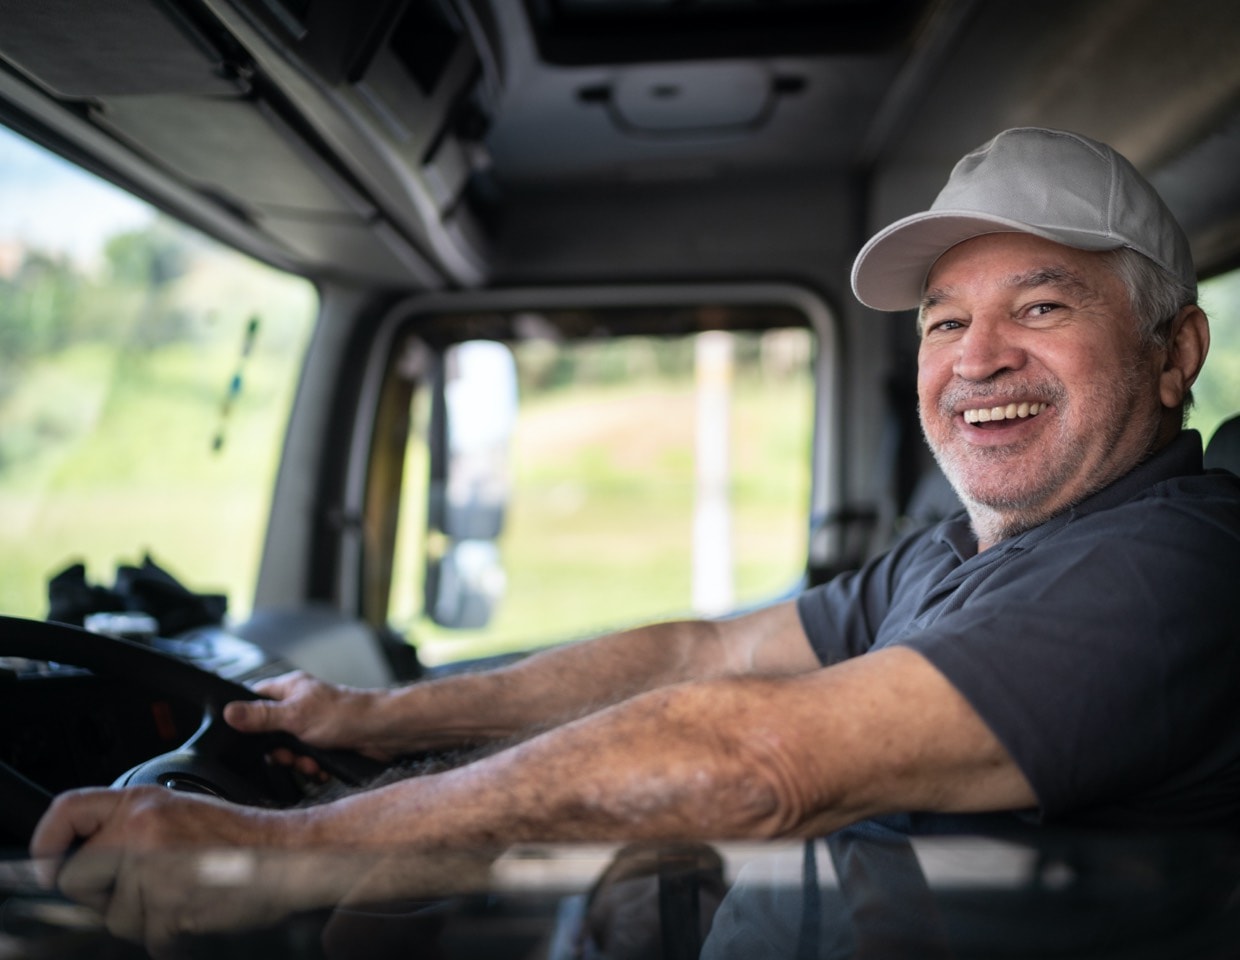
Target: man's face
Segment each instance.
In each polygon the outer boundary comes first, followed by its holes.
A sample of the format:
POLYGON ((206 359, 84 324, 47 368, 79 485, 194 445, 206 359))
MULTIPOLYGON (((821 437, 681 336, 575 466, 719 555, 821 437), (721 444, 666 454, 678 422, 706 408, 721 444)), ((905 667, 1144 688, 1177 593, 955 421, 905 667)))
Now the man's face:
POLYGON ((929 275, 921 312, 918 390, 922 427, 941 466, 968 508, 982 548, 1039 523, 1126 473, 1154 448, 1163 412, 1158 393, 1159 364, 1152 349, 1141 346, 1124 285, 1097 253, 1080 251, 1025 234, 1007 233, 978 237, 951 248, 935 265, 929 275))

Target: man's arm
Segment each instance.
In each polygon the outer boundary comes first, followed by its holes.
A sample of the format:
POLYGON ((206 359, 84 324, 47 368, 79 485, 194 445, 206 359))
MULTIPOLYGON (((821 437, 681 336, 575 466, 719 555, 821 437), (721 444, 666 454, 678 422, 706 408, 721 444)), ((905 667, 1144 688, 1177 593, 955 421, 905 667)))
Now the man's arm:
POLYGON ((409 780, 315 807, 284 812, 260 811, 209 803, 165 791, 147 791, 136 805, 123 791, 68 794, 58 799, 35 837, 34 854, 56 857, 80 834, 94 838, 87 845, 137 848, 218 842, 287 848, 412 848, 424 850, 499 848, 514 842, 758 838, 819 834, 869 816, 907 810, 968 812, 1033 807, 1032 788, 988 728, 945 678, 918 653, 896 647, 805 674, 782 677, 732 677, 668 686, 628 699, 457 770, 409 780))
MULTIPOLYGON (((322 806, 286 811, 256 810, 154 787, 80 791, 59 796, 35 833, 31 851, 49 870, 79 837, 86 844, 58 873, 61 887, 82 901, 98 903, 111 928, 130 936, 166 939, 180 930, 230 922, 230 916, 203 918, 194 882, 171 884, 161 859, 142 852, 191 847, 399 851, 398 864, 414 853, 486 856, 516 842, 757 838, 815 835, 872 815, 908 810, 961 812, 1027 808, 1036 802, 1030 785, 983 722, 943 676, 915 651, 895 647, 794 677, 732 677, 670 685, 632 697, 465 767, 368 791, 322 806)), ((273 888, 291 909, 345 895, 352 880, 311 875, 273 888)), ((399 870, 383 888, 390 896, 434 892, 399 870)))
POLYGON ((792 601, 729 620, 660 623, 540 652, 505 668, 414 685, 390 691, 346 689, 318 683, 304 677, 284 678, 259 688, 275 700, 229 704, 224 715, 230 724, 245 731, 284 729, 317 746, 361 749, 384 758, 420 749, 504 739, 564 723, 649 690, 687 681, 752 674, 789 675, 818 668, 792 601))
POLYGON ((520 841, 605 841, 635 839, 760 838, 819 834, 876 814, 914 810, 961 812, 1027 808, 1036 803, 1032 788, 984 723, 944 677, 917 652, 893 648, 795 677, 735 677, 666 687, 630 699, 464 768, 358 795, 316 811, 306 811, 298 830, 320 843, 368 844, 374 835, 423 848, 501 845, 520 841))

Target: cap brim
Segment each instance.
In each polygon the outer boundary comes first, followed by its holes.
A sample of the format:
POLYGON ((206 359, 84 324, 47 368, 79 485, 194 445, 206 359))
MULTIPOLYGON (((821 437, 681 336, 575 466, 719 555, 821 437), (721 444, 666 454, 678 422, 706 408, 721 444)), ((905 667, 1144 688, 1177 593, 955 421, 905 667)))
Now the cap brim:
POLYGON ((881 311, 901 311, 919 308, 928 274, 935 262, 950 248, 963 241, 987 234, 1009 232, 1027 233, 1079 249, 1094 250, 1114 249, 1123 245, 1121 241, 1077 231, 1045 229, 1010 219, 964 211, 942 210, 916 214, 896 222, 877 234, 862 249, 853 264, 852 289, 862 304, 881 311))

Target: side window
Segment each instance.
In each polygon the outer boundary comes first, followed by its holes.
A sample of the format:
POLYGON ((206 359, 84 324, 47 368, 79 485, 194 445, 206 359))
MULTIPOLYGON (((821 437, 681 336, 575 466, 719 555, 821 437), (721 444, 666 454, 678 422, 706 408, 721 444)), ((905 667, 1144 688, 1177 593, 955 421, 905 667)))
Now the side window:
POLYGON ((40 618, 47 613, 47 579, 71 564, 84 563, 89 583, 112 586, 117 565, 141 565, 146 555, 192 590, 226 594, 231 615, 244 617, 252 600, 274 477, 300 362, 314 322, 317 296, 309 283, 258 264, 182 226, 115 188, 0 128, 0 612, 40 618))
POLYGON ((1210 319, 1211 342, 1207 360, 1193 390, 1195 401, 1189 417, 1189 425, 1202 433, 1203 440, 1208 441, 1220 423, 1240 412, 1240 269, 1202 283, 1200 290, 1200 303, 1210 319))
POLYGON ((724 614, 786 594, 799 584, 806 567, 813 415, 813 335, 806 326, 751 331, 709 331, 673 337, 641 335, 575 340, 540 337, 512 342, 519 399, 509 458, 511 493, 498 543, 503 595, 484 630, 444 630, 424 616, 422 594, 426 484, 427 398, 415 399, 414 437, 410 443, 390 622, 417 644, 424 661, 435 663, 533 647, 663 617, 724 614))

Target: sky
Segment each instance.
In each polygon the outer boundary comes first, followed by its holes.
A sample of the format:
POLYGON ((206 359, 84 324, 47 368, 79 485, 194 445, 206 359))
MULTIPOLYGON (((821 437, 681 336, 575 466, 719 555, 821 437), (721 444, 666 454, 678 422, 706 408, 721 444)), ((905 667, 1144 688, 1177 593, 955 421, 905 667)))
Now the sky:
POLYGON ((147 224, 153 215, 152 208, 122 192, 108 183, 78 169, 0 126, 0 243, 13 241, 48 251, 63 251, 85 265, 97 259, 104 239, 118 232, 147 224))

